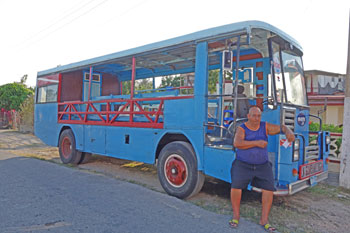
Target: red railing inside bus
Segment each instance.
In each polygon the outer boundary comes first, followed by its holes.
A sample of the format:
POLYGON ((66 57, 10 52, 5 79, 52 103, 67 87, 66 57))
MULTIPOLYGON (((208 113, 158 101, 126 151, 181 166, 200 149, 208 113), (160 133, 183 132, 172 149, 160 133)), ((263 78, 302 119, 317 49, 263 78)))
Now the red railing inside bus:
POLYGON ((153 97, 155 98, 124 99, 111 99, 92 101, 73 101, 58 103, 58 123, 93 125, 116 126, 132 127, 155 128, 163 128, 164 116, 163 109, 165 100, 193 98, 192 94, 191 96, 153 97), (144 106, 152 102, 152 106, 151 110, 144 107, 144 106), (106 110, 102 110, 103 107, 106 110))

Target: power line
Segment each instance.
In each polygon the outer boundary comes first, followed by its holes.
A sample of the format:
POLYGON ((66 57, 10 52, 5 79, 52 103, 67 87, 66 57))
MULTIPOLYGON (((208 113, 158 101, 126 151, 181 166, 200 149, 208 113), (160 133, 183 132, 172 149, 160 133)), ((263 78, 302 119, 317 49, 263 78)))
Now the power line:
MULTIPOLYGON (((64 24, 58 27, 54 30, 44 35, 40 38, 34 41, 25 47, 26 48, 31 46, 32 45, 41 41, 50 35, 65 27, 70 24, 77 20, 83 16, 89 13, 93 10, 97 8, 109 0, 105 0, 101 2, 88 10, 79 15, 75 17, 71 20, 64 24)), ((93 0, 88 3, 95 1, 96 0, 93 0)), ((87 5, 89 4, 86 4, 83 6, 87 5)))
MULTIPOLYGON (((53 23, 52 23, 44 28, 38 32, 37 32, 32 36, 26 39, 25 40, 22 44, 26 44, 24 43, 30 44, 30 42, 34 40, 37 36, 38 37, 44 32, 48 30, 54 26, 67 18, 78 11, 82 9, 86 6, 90 4, 92 2, 97 0, 92 0, 88 2, 85 4, 82 5, 80 4, 86 2, 83 0, 81 1, 70 9, 67 13, 60 17, 56 17, 56 19, 54 19, 53 23)), ((20 45, 21 44, 17 45, 20 46, 20 45)))
POLYGON ((80 10, 91 3, 92 2, 97 0, 92 0, 88 2, 80 7, 78 6, 82 3, 85 2, 84 0, 80 2, 71 9, 75 9, 75 8, 79 7, 78 9, 71 11, 70 11, 61 17, 57 20, 56 20, 51 24, 35 34, 33 37, 35 37, 39 34, 51 28, 57 24, 58 23, 62 21, 66 18, 67 18, 76 12, 80 10))
POLYGON ((111 21, 121 17, 122 16, 123 16, 134 9, 138 8, 139 7, 145 3, 149 1, 150 0, 145 0, 139 3, 135 4, 131 7, 120 14, 113 17, 108 20, 104 21, 104 22, 97 25, 98 26, 111 22, 111 21))

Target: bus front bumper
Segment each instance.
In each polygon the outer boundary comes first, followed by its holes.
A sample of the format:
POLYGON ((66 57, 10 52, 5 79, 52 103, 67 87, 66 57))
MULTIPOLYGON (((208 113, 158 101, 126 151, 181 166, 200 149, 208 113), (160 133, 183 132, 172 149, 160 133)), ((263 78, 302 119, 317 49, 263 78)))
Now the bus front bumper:
MULTIPOLYGON (((288 189, 281 189, 274 191, 274 195, 279 196, 291 195, 309 187, 310 187, 328 178, 328 171, 327 171, 320 173, 312 177, 307 178, 302 180, 297 181, 293 183, 289 184, 288 189)), ((254 191, 261 192, 261 189, 253 186, 252 189, 254 191)))

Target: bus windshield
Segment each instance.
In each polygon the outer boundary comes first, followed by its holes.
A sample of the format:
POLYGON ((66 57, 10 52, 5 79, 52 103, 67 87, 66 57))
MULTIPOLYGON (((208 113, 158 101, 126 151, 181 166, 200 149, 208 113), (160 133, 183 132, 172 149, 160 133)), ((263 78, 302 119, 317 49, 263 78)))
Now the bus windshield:
POLYGON ((292 104, 301 105, 307 105, 306 93, 304 76, 301 57, 295 55, 288 51, 281 51, 282 57, 284 77, 286 92, 287 98, 287 102, 292 104))
POLYGON ((282 101, 281 100, 281 90, 286 94, 283 97, 283 101, 290 104, 301 105, 307 105, 305 82, 302 61, 301 56, 297 55, 294 51, 287 49, 282 49, 280 45, 273 41, 271 45, 273 54, 272 55, 274 71, 276 92, 276 97, 278 102, 282 101))

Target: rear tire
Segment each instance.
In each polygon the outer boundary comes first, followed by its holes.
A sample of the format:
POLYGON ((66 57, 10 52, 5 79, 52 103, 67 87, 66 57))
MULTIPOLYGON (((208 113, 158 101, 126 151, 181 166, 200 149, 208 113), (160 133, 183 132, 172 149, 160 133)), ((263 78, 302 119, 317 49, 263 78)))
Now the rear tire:
POLYGON ((87 152, 82 152, 80 162, 79 160, 78 164, 84 164, 90 161, 92 154, 87 152))
POLYGON ((168 144, 162 149, 159 155, 157 168, 158 176, 160 182, 163 188, 169 195, 177 197, 182 199, 190 197, 198 193, 201 189, 203 185, 204 181, 204 175, 198 169, 197 164, 197 160, 194 151, 192 147, 189 143, 181 141, 176 141, 168 144))
POLYGON ((74 135, 71 129, 65 129, 61 134, 59 140, 59 152, 61 160, 64 164, 73 164, 77 165, 80 161, 81 160, 82 152, 76 150, 76 143, 74 135))

